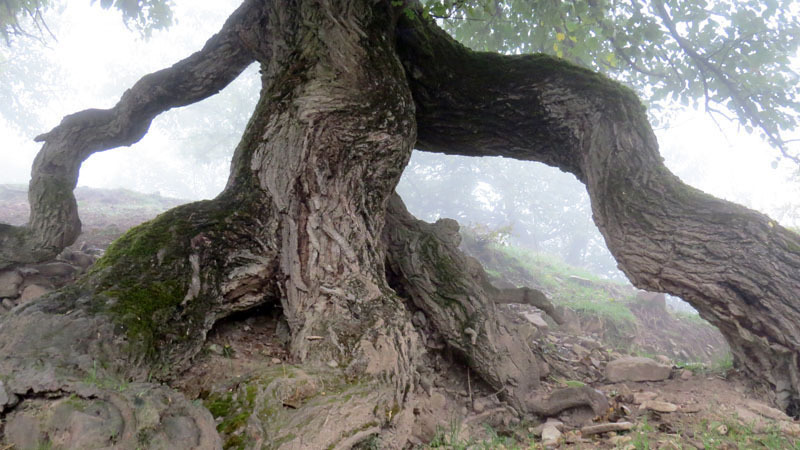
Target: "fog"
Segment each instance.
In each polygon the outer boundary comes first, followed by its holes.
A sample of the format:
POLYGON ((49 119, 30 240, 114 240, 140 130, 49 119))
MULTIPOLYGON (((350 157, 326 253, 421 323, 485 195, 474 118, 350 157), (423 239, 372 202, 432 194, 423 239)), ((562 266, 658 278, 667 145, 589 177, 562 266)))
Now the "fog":
MULTIPOLYGON (((87 108, 108 108, 142 75, 170 65, 201 47, 240 2, 175 0, 176 25, 146 40, 122 25, 119 13, 78 1, 48 12, 44 17, 56 38, 18 40, 10 47, 0 46, 1 72, 5 86, 0 111, 0 184, 28 182, 31 163, 40 147, 32 138, 54 127, 65 115, 87 108)), ((507 228, 511 241, 538 251, 556 253, 605 277, 621 277, 591 221, 591 210, 583 186, 568 174, 537 164, 490 158, 458 158, 416 152, 398 189, 413 213, 429 221, 447 215, 474 229, 507 228)), ((135 145, 94 154, 83 164, 78 185, 102 188, 123 188, 190 200, 214 197, 225 185, 230 157, 259 94, 258 69, 252 65, 238 80, 212 99, 156 117, 147 136, 135 145)), ((800 227, 797 168, 787 161, 777 161, 778 152, 730 122, 718 125, 704 113, 688 109, 672 119, 668 128, 656 129, 663 157, 668 167, 688 183, 711 194, 760 210, 787 226, 800 227)))

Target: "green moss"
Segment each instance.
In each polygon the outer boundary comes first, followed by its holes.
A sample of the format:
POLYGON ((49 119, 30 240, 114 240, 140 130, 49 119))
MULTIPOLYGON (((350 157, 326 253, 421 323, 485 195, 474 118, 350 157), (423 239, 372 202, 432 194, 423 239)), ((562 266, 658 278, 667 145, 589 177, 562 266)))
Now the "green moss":
POLYGON ((214 393, 204 403, 205 407, 211 412, 212 416, 216 418, 220 417, 224 417, 229 415, 233 406, 232 395, 230 392, 225 395, 221 395, 214 393))

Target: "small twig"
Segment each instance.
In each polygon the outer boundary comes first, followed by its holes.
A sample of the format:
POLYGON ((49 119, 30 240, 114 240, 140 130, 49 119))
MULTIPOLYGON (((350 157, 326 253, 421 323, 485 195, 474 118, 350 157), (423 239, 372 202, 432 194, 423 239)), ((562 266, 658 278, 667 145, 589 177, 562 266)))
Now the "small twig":
POLYGON ((467 380, 468 388, 469 400, 470 404, 474 409, 474 401, 471 386, 470 369, 471 368, 467 367, 467 380))

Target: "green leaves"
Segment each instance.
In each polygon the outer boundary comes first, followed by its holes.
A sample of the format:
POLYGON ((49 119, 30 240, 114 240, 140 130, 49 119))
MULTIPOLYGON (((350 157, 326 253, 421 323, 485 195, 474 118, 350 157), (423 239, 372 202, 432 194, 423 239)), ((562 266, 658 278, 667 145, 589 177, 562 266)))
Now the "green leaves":
MULTIPOLYGON (((510 53, 548 53, 604 73, 634 88, 653 111, 668 111, 674 107, 673 100, 681 104, 703 108, 720 118, 729 117, 758 133, 786 157, 800 163, 800 148, 791 149, 783 136, 800 125, 800 77, 790 65, 800 46, 800 8, 794 0, 687 0, 656 0, 637 2, 624 2, 619 0, 565 1, 541 0, 483 0, 455 1, 430 0, 424 3, 456 39, 476 50, 510 53)), ((662 122, 668 117, 659 113, 662 122)))
MULTIPOLYGON (((41 39, 51 34, 43 18, 43 12, 55 3, 50 0, 0 0, 0 34, 9 46, 13 37, 27 36, 41 39)), ((149 37, 154 30, 168 28, 173 23, 172 0, 99 0, 99 5, 105 9, 115 8, 120 11, 125 25, 139 31, 143 37, 149 37)), ((96 4, 98 0, 91 0, 91 4, 96 4)))
MULTIPOLYGON (((171 0, 100 0, 100 6, 105 9, 115 8, 121 12, 124 21, 126 25, 137 30, 145 37, 149 37, 154 30, 163 29, 167 28, 172 25, 173 17, 171 0)), ((92 4, 96 4, 97 0, 92 0, 92 4)))

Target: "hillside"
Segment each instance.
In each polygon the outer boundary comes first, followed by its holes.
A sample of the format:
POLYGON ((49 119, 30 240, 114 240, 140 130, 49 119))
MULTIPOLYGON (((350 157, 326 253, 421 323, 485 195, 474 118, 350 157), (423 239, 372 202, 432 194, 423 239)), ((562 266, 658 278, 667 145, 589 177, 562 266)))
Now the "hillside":
MULTIPOLYGON (((425 315, 417 311, 412 322, 425 337, 426 359, 442 373, 420 373, 420 383, 428 395, 416 410, 415 426, 409 430, 420 448, 474 449, 527 448, 708 449, 800 448, 800 424, 770 406, 766 392, 738 376, 720 333, 696 315, 671 311, 661 296, 640 292, 628 285, 606 281, 554 259, 505 246, 462 230, 462 249, 481 262, 497 287, 526 286, 540 289, 552 300, 559 323, 543 311, 530 305, 497 304, 505 320, 529 324, 530 334, 518 338, 530 339, 545 370, 540 376, 547 393, 568 392, 584 400, 571 405, 551 399, 552 410, 542 412, 537 421, 524 421, 487 386, 479 380, 444 346, 442 338, 429 330, 425 315), (603 401, 596 400, 595 392, 603 392, 603 401)), ((204 348, 186 372, 169 383, 189 399, 205 406, 213 415, 226 448, 252 448, 247 419, 260 411, 257 399, 262 391, 261 380, 266 372, 298 370, 286 350, 288 327, 279 306, 248 311, 229 317, 214 327, 204 348)), ((32 301, 39 295, 70 284, 93 264, 110 242, 131 227, 183 202, 129 191, 80 188, 76 191, 85 231, 74 246, 62 254, 59 260, 0 273, 0 324, 6 311, 32 301), (10 273, 18 278, 10 281, 2 278, 10 273)), ((17 410, 7 411, 0 426, 0 449, 25 448, 8 442, 27 443, 36 449, 39 427, 17 410)), ((28 213, 24 186, 0 186, 0 222, 23 224, 28 213)), ((338 380, 321 374, 302 374, 324 403, 325 391, 335 391, 338 380)), ((87 382, 128 392, 127 380, 93 378, 87 382)), ((61 432, 64 440, 93 423, 88 418, 61 432)), ((382 448, 378 441, 362 448, 382 448)), ((68 398, 59 408, 70 406, 68 398)))

